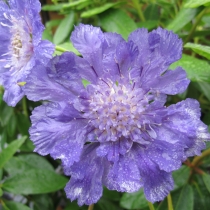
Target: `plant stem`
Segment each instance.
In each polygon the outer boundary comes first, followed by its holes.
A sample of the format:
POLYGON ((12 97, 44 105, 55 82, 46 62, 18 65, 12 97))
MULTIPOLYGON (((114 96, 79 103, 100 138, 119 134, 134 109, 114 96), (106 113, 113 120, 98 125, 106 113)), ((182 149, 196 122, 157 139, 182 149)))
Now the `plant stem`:
POLYGON ((26 101, 26 97, 23 97, 22 102, 23 112, 26 117, 28 117, 27 105, 26 101))
POLYGON ((88 210, 93 210, 94 208, 94 204, 90 204, 92 205, 89 205, 88 210))
POLYGON ((205 157, 210 155, 210 148, 208 149, 203 152, 202 152, 201 156, 197 156, 193 159, 192 164, 194 166, 198 165, 202 159, 206 158, 205 157))
POLYGON ((142 22, 145 22, 145 18, 139 3, 138 0, 132 0, 134 6, 137 10, 139 17, 142 22))
POLYGON ((150 202, 148 202, 149 209, 151 210, 155 210, 155 209, 152 203, 150 202))
POLYGON ((168 206, 168 210, 173 210, 173 205, 172 200, 170 192, 167 197, 168 206))
POLYGON ((191 37, 192 39, 193 34, 195 31, 199 23, 203 16, 206 12, 207 11, 207 7, 203 9, 198 15, 195 22, 192 27, 186 39, 185 40, 184 44, 186 44, 189 40, 190 42, 191 37))

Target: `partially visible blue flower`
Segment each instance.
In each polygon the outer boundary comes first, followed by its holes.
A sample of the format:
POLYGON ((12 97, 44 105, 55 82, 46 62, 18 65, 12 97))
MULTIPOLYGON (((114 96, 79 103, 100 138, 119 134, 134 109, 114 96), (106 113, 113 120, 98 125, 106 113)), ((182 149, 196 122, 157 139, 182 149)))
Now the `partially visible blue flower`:
POLYGON ((188 99, 168 107, 165 106, 167 94, 172 95, 185 91, 189 83, 184 70, 180 67, 172 71, 168 69, 170 64, 181 58, 182 50, 182 41, 172 32, 159 28, 149 33, 146 29, 139 29, 130 34, 127 43, 120 35, 113 33, 104 33, 98 28, 87 25, 80 24, 72 34, 71 39, 75 47, 82 54, 83 58, 78 57, 72 53, 67 53, 55 58, 45 67, 40 64, 37 68, 29 77, 25 87, 27 96, 32 100, 48 100, 48 103, 35 109, 31 118, 32 124, 30 131, 31 138, 36 146, 35 150, 42 155, 50 154, 54 158, 61 158, 66 174, 72 176, 65 189, 68 198, 72 200, 78 199, 78 205, 96 203, 102 195, 103 185, 112 190, 117 190, 123 192, 134 192, 143 187, 147 199, 152 202, 163 200, 173 187, 172 171, 177 170, 187 157, 200 154, 201 150, 205 148, 204 141, 210 139, 207 126, 200 121, 200 111, 199 104, 196 100, 188 99), (83 79, 90 82, 85 88, 82 83, 83 79))
POLYGON ((47 63, 52 56, 54 50, 54 46, 50 42, 41 40, 42 32, 44 28, 41 22, 39 14, 41 6, 38 0, 8 0, 8 4, 4 1, 0 1, 0 85, 3 85, 5 89, 4 98, 8 105, 15 106, 17 103, 24 95, 23 91, 21 86, 27 82, 27 76, 34 67, 37 59, 43 63, 47 63))

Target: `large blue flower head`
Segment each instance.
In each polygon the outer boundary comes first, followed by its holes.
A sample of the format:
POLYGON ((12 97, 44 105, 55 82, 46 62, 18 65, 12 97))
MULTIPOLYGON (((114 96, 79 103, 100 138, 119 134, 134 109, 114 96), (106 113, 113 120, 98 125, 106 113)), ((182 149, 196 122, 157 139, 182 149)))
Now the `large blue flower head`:
POLYGON ((8 0, 7 3, 4 1, 0 1, 0 70, 0 85, 3 85, 5 89, 4 98, 8 105, 15 106, 20 99, 24 96, 21 86, 25 84, 27 76, 33 68, 35 64, 36 60, 40 60, 41 62, 46 63, 52 56, 54 49, 53 45, 47 41, 41 41, 42 33, 44 28, 41 22, 39 14, 41 6, 38 0, 8 0))
POLYGON ((36 146, 35 150, 42 155, 50 154, 54 158, 61 158, 66 174, 72 176, 65 189, 67 195, 71 200, 78 199, 78 205, 96 203, 102 195, 103 185, 109 189, 124 192, 134 192, 143 187, 147 199, 153 202, 161 200, 173 189, 172 171, 178 169, 183 161, 189 156, 198 155, 205 146, 204 141, 210 139, 207 127, 200 120, 200 112, 199 103, 191 98, 170 106, 166 107, 166 94, 173 95, 185 91, 189 83, 184 70, 180 67, 172 71, 168 69, 171 63, 181 58, 182 48, 182 41, 172 32, 159 28, 149 33, 146 29, 139 29, 130 34, 127 43, 120 35, 113 33, 104 33, 98 28, 87 25, 80 24, 71 35, 71 40, 83 57, 78 57, 72 53, 66 53, 53 59, 46 68, 40 64, 37 68, 29 77, 25 87, 27 96, 32 100, 48 100, 49 102, 35 109, 31 118, 32 126, 30 130, 31 138, 36 146), (87 86, 82 85, 85 80, 90 82, 87 86))

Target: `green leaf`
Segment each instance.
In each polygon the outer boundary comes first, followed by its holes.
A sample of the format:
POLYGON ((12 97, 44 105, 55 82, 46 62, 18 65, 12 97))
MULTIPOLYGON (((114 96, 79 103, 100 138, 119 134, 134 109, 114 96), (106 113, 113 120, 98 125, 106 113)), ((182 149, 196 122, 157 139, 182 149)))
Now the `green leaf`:
POLYGON ((111 201, 106 199, 103 197, 95 204, 94 209, 98 210, 96 209, 105 210, 121 210, 121 208, 120 208, 112 202, 111 201))
POLYGON ((193 186, 194 200, 194 208, 195 210, 199 209, 204 210, 209 210, 210 202, 210 198, 209 200, 210 194, 204 183, 202 176, 197 174, 195 175, 194 176, 193 186))
POLYGON ((6 164, 4 168, 9 174, 10 176, 14 176, 18 174, 24 173, 24 172, 29 170, 38 168, 39 169, 54 171, 54 169, 50 163, 44 158, 38 155, 34 154, 23 154, 25 155, 20 155, 16 157, 12 157, 6 164))
POLYGON ((172 21, 171 20, 169 24, 166 28, 166 29, 171 30, 176 33, 177 32, 181 29, 195 17, 198 12, 198 9, 184 8, 183 7, 172 21))
POLYGON ((74 19, 74 13, 72 10, 61 22, 57 29, 53 38, 54 45, 55 43, 56 45, 61 43, 69 36, 72 29, 73 29, 74 19))
POLYGON ((47 40, 51 42, 53 41, 52 33, 51 33, 50 29, 46 28, 43 32, 42 34, 42 38, 43 40, 47 40))
POLYGON ((0 122, 2 125, 3 126, 7 125, 9 120, 10 120, 10 119, 12 115, 14 110, 13 108, 8 106, 4 103, 4 105, 2 109, 1 107, 0 118, 0 122))
MULTIPOLYGON (((193 210, 194 203, 193 200, 193 191, 191 186, 190 185, 186 185, 183 187, 178 189, 171 192, 172 199, 174 210, 193 210)), ((157 209, 158 210, 164 210, 168 209, 167 199, 165 198, 160 204, 157 209)))
POLYGON ((13 137, 15 133, 16 129, 17 121, 16 116, 17 115, 13 114, 10 119, 7 125, 7 132, 9 137, 13 137))
POLYGON ((51 29, 52 29, 52 27, 58 26, 62 20, 60 19, 54 19, 56 20, 51 20, 46 23, 46 28, 51 29))
POLYGON ((0 189, 0 198, 3 194, 3 192, 1 188, 0 189))
POLYGON ((189 167, 188 167, 184 165, 183 165, 180 169, 175 171, 172 173, 174 181, 175 184, 174 189, 178 189, 176 188, 183 186, 185 184, 186 184, 187 181, 190 174, 190 170, 189 167))
POLYGON ((63 7, 64 4, 60 4, 52 5, 47 4, 47 5, 42 6, 42 10, 45 11, 60 11, 63 7))
POLYGON ((0 154, 0 169, 3 168, 7 161, 9 161, 9 160, 15 153, 24 142, 25 141, 27 137, 25 136, 17 140, 15 140, 11 143, 9 145, 7 148, 3 149, 1 153, 0 154))
POLYGON ((210 192, 210 175, 208 174, 203 174, 202 177, 205 185, 209 192, 210 192))
POLYGON ((146 8, 144 12, 144 15, 146 20, 158 20, 159 18, 159 9, 157 4, 149 4, 146 8))
POLYGON ((0 169, 0 182, 3 176, 3 171, 4 170, 0 169))
POLYGON ((77 203, 75 202, 77 201, 72 201, 74 202, 68 202, 65 209, 63 210, 87 210, 87 207, 85 205, 81 207, 79 207, 77 203))
POLYGON ((54 209, 53 206, 52 196, 50 196, 47 194, 42 194, 40 195, 33 195, 31 198, 32 202, 33 200, 34 206, 34 210, 50 210, 54 209))
POLYGON ((89 2, 91 0, 79 0, 77 1, 68 3, 63 5, 64 10, 65 9, 68 9, 75 6, 79 5, 85 2, 89 2))
POLYGON ((144 194, 143 189, 141 189, 137 192, 133 193, 124 193, 120 201, 120 206, 127 209, 139 209, 144 208, 148 206, 148 202, 145 197, 144 194))
POLYGON ((198 54, 210 60, 210 47, 208 46, 202 45, 200 44, 188 43, 184 46, 186 48, 190 48, 191 49, 198 54))
POLYGON ((193 8, 208 4, 209 2, 210 4, 210 0, 189 0, 185 3, 184 7, 193 8))
POLYGON ((123 37, 123 38, 127 39, 128 35, 133 31, 138 28, 138 27, 133 20, 133 19, 128 16, 127 13, 121 10, 115 10, 114 9, 107 11, 107 12, 100 15, 99 18, 100 24, 103 29, 110 32, 115 32, 122 35, 123 37))
POLYGON ((25 172, 21 174, 18 174, 8 179, 2 184, 2 188, 7 191, 16 194, 22 194, 26 195, 31 194, 37 194, 53 192, 63 188, 68 180, 68 179, 52 171, 40 169, 32 169, 30 170, 25 172))
POLYGON ((149 30, 150 30, 158 26, 158 21, 156 20, 148 20, 150 21, 140 22, 136 23, 139 28, 143 28, 141 27, 146 28, 149 30))
POLYGON ((104 188, 103 193, 103 197, 107 199, 115 201, 119 201, 121 196, 119 192, 118 191, 110 190, 106 189, 108 188, 104 188))
POLYGON ((11 201, 5 201, 6 206, 11 210, 32 210, 30 208, 21 203, 19 203, 11 201))
POLYGON ((210 102, 210 84, 206 82, 197 82, 198 88, 207 98, 210 102))
POLYGON ((118 2, 114 3, 107 3, 102 6, 98 7, 96 7, 87 11, 83 12, 81 15, 82 18, 87 18, 101 13, 113 7, 122 3, 123 2, 118 2))
POLYGON ((22 135, 28 135, 28 131, 31 124, 28 117, 25 115, 21 113, 17 113, 19 114, 16 114, 17 119, 18 123, 17 122, 17 127, 19 131, 22 135))
POLYGON ((208 63, 208 62, 198 59, 188 55, 185 55, 183 54, 182 58, 178 61, 174 63, 170 66, 173 70, 174 69, 178 66, 181 66, 187 73, 188 78, 192 81, 199 82, 206 82, 210 83, 210 66, 208 63))
POLYGON ((179 196, 178 200, 174 206, 174 210, 193 210, 193 191, 191 186, 189 185, 187 185, 183 187, 179 196))

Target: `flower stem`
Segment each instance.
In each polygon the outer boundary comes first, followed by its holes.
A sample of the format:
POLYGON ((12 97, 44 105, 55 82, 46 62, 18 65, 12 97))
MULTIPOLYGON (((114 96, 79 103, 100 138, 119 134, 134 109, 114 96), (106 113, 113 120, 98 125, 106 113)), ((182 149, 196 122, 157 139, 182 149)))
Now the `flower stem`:
POLYGON ((197 166, 200 162, 201 160, 205 158, 205 157, 210 155, 210 148, 208 149, 203 152, 202 152, 201 156, 197 156, 193 159, 192 164, 193 166, 197 166))
POLYGON ((141 21, 144 22, 145 22, 145 18, 141 8, 139 4, 139 1, 137 0, 132 0, 133 2, 134 7, 136 8, 141 21))
POLYGON ((173 210, 173 205, 172 200, 170 192, 167 197, 168 206, 168 210, 173 210))
POLYGON ((199 23, 203 16, 206 12, 207 11, 207 7, 201 11, 198 15, 195 22, 192 27, 189 33, 189 34, 186 39, 184 43, 185 45, 189 40, 190 42, 191 37, 192 39, 193 34, 195 31, 199 23))
POLYGON ((26 117, 28 117, 27 107, 26 98, 27 97, 23 97, 22 102, 23 112, 26 117))
POLYGON ((149 209, 151 210, 155 210, 155 209, 152 203, 150 202, 148 202, 149 209))
POLYGON ((94 204, 90 204, 92 205, 89 205, 88 210, 93 210, 94 208, 94 204))

